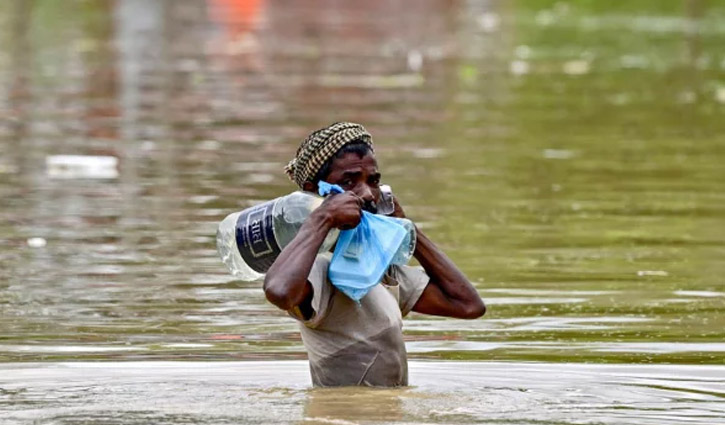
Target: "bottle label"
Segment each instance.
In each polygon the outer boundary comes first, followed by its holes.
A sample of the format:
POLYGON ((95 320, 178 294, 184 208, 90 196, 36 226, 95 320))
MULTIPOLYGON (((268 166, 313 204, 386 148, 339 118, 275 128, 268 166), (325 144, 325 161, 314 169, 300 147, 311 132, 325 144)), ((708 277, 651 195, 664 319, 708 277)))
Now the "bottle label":
POLYGON ((274 236, 272 211, 274 206, 275 201, 270 201, 242 211, 236 223, 236 234, 237 246, 242 257, 247 264, 255 271, 259 273, 266 273, 273 263, 281 251, 274 236))

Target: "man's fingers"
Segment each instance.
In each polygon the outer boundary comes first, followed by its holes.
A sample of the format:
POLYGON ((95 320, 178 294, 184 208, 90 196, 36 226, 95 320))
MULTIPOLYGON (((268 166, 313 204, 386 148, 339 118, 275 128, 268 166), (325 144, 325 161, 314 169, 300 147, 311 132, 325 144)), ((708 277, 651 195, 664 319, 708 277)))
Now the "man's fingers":
POLYGON ((361 209, 364 204, 364 200, 359 196, 353 192, 351 191, 346 192, 349 193, 350 193, 356 200, 361 209))

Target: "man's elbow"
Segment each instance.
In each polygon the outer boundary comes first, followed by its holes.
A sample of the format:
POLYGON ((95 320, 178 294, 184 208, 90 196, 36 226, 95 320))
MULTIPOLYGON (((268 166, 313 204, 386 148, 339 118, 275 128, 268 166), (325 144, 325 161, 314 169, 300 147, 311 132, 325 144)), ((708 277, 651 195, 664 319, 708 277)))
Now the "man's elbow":
POLYGON ((486 311, 486 307, 482 299, 479 298, 466 304, 466 306, 462 309, 461 314, 461 318, 466 319, 476 319, 482 317, 486 311))
POLYGON ((268 301, 276 306, 281 309, 286 311, 291 309, 295 306, 288 292, 288 291, 281 289, 281 285, 275 285, 274 282, 266 278, 265 279, 263 287, 265 296, 268 301))

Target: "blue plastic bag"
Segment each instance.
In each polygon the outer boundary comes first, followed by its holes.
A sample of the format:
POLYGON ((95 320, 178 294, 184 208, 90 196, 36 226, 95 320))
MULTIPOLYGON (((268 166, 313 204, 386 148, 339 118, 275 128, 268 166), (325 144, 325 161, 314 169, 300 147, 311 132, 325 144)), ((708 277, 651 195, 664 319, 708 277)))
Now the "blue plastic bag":
MULTIPOLYGON (((363 211, 360 223, 353 229, 341 231, 333 255, 328 271, 328 276, 333 285, 354 301, 358 302, 376 285, 380 282, 384 274, 408 233, 405 228, 390 218, 363 211)), ((321 181, 318 185, 320 195, 324 196, 330 193, 342 193, 343 189, 336 185, 332 185, 321 181)))

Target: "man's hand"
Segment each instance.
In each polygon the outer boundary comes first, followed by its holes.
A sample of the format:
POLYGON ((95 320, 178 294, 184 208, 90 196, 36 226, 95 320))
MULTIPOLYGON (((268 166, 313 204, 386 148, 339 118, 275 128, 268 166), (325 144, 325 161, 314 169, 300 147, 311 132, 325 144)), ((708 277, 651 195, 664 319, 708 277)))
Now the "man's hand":
POLYGON ((390 216, 400 218, 407 218, 403 209, 398 201, 397 196, 396 198, 393 194, 394 211, 390 215, 390 216))
MULTIPOLYGON (((456 265, 416 226, 417 240, 414 256, 431 279, 412 310, 420 313, 470 319, 477 318, 485 314, 485 306, 476 290, 456 265)), ((397 198, 393 197, 394 211, 391 216, 401 218, 407 218, 397 198)))
POLYGON ((307 280, 319 249, 331 228, 349 229, 357 226, 361 219, 363 200, 352 192, 347 192, 328 196, 319 208, 315 209, 303 224, 295 237, 283 249, 266 274, 264 285, 265 296, 272 303, 281 309, 288 311, 298 306, 304 317, 311 317, 312 286, 307 280))
POLYGON ((358 225, 361 219, 362 213, 363 199, 350 191, 342 193, 329 195, 318 209, 313 212, 313 214, 319 214, 324 216, 330 227, 338 228, 342 230, 352 229, 358 225))

